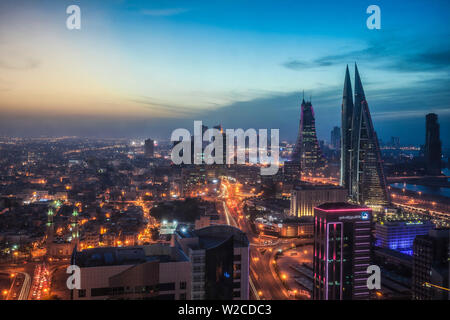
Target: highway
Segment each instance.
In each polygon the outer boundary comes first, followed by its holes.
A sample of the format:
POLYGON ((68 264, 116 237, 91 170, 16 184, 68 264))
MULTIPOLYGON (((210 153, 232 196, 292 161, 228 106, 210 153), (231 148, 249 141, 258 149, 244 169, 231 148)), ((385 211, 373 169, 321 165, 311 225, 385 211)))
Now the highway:
POLYGON ((241 204, 238 197, 233 195, 234 192, 228 192, 227 183, 223 183, 223 191, 221 197, 225 200, 221 200, 226 223, 242 230, 248 237, 250 244, 250 288, 255 299, 280 300, 290 299, 289 294, 276 274, 275 269, 274 258, 278 250, 285 250, 293 245, 303 244, 312 241, 306 239, 284 240, 282 241, 278 239, 268 244, 261 243, 258 235, 254 234, 249 221, 239 213, 241 204), (229 202, 237 203, 237 206, 231 208, 227 205, 228 200, 233 200, 229 202))
POLYGON ((12 282, 9 290, 5 300, 27 300, 30 291, 31 283, 31 278, 29 274, 25 272, 19 271, 12 269, 8 269, 4 271, 12 275, 12 282))
POLYGON ((19 273, 22 274, 24 276, 24 280, 18 297, 18 300, 27 300, 28 298, 31 286, 31 278, 29 274, 24 272, 19 273))

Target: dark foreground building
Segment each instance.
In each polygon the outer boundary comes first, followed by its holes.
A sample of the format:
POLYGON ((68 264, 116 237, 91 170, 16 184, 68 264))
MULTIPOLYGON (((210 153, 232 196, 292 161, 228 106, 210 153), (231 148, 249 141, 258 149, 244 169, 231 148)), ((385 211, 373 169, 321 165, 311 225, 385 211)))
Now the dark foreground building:
POLYGON ((370 208, 341 202, 342 203, 326 203, 315 208, 314 239, 314 252, 313 263, 314 277, 313 300, 357 300, 370 298, 367 283, 368 274, 367 270, 371 260, 371 220, 372 212, 370 208))
POLYGON ((415 238, 413 248, 413 277, 412 281, 413 299, 418 300, 448 300, 449 276, 449 257, 450 229, 437 229, 429 231, 428 235, 420 235, 415 238))
POLYGON ((234 300, 249 299, 249 242, 245 233, 238 229, 227 225, 215 225, 190 232, 178 232, 176 236, 179 247, 185 252, 192 264, 192 300, 234 300))
POLYGON ((202 300, 206 299, 221 300, 243 300, 249 298, 249 242, 247 236, 237 228, 225 225, 215 225, 189 232, 177 231, 172 240, 171 244, 153 244, 141 246, 121 247, 104 247, 84 250, 79 252, 75 250, 72 256, 71 264, 79 266, 81 270, 81 288, 72 290, 72 299, 81 300, 114 300, 118 299, 173 300, 202 300))

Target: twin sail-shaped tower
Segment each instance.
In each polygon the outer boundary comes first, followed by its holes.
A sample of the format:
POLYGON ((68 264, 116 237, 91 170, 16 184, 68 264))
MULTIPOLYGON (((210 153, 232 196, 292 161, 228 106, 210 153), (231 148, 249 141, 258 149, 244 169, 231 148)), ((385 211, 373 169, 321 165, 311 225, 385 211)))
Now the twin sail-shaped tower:
POLYGON ((386 181, 383 171, 380 149, 363 88, 357 66, 355 65, 355 76, 354 101, 353 98, 352 89, 348 65, 346 70, 343 94, 342 110, 341 155, 341 171, 340 184, 347 189, 350 197, 353 202, 370 206, 382 208, 388 205, 388 197, 386 181))

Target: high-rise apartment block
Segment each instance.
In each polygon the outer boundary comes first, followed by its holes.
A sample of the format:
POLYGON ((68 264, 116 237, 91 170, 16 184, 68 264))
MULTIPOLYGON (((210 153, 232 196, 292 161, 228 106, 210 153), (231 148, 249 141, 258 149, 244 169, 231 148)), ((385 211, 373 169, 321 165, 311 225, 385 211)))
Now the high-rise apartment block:
POLYGON ((367 270, 371 260, 371 226, 372 210, 367 207, 344 203, 326 203, 315 208, 314 227, 314 246, 313 267, 314 275, 313 296, 314 300, 360 300, 369 298, 369 290, 367 284, 368 275, 367 270))

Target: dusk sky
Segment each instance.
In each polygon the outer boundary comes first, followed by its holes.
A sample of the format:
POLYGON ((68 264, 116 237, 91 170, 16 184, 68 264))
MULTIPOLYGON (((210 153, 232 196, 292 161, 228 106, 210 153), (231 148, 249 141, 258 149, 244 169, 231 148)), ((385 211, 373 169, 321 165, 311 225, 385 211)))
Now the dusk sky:
POLYGON ((384 142, 397 135, 403 144, 424 144, 425 114, 432 112, 438 113, 444 147, 450 147, 450 123, 450 0, 368 1, 286 1, 229 1, 168 1, 70 0, 47 1, 0 0, 0 136, 57 136, 68 135, 114 137, 151 137, 168 140, 172 130, 181 127, 193 130, 193 120, 202 120, 208 125, 222 124, 225 128, 279 128, 281 138, 295 140, 300 115, 299 108, 303 89, 307 98, 312 97, 319 139, 330 140, 331 127, 339 126, 345 68, 349 64, 353 82, 355 61, 358 65, 377 134, 384 142), (67 30, 66 25, 66 8, 73 3, 81 7, 81 30, 67 30), (381 30, 369 30, 366 26, 366 7, 376 3, 381 9, 381 30))

